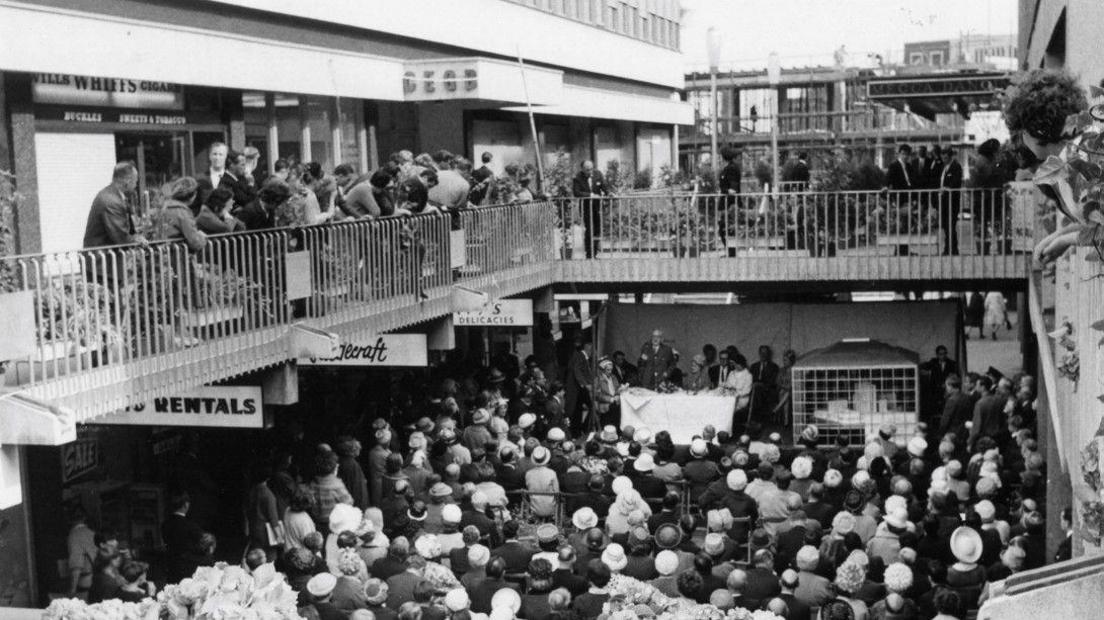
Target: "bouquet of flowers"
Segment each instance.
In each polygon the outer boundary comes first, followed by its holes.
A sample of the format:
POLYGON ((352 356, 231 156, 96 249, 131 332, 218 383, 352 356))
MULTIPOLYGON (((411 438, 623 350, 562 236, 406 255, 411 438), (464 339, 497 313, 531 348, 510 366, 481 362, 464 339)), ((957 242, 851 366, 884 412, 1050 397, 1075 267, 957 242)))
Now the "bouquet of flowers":
POLYGON ((79 599, 54 599, 43 615, 46 620, 158 620, 161 608, 157 602, 151 599, 139 603, 125 602, 118 599, 109 600, 94 604, 89 604, 79 599))
POLYGON ((59 599, 52 602, 45 612, 46 620, 225 620, 231 619, 254 620, 302 620, 297 611, 297 594, 286 582, 283 575, 276 572, 272 564, 263 565, 250 574, 240 567, 219 562, 214 566, 199 568, 192 577, 167 586, 156 598, 136 603, 123 602, 116 599, 90 605, 77 599, 59 599))

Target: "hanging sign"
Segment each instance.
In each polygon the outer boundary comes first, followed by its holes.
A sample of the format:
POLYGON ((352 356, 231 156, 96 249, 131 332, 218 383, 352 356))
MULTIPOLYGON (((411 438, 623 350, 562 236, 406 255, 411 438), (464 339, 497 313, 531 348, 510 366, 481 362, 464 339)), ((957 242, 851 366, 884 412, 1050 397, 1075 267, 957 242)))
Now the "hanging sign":
POLYGON ((79 439, 60 446, 61 468, 61 484, 68 484, 96 470, 100 463, 100 455, 99 442, 95 439, 79 439))
POLYGON ((403 366, 424 367, 428 365, 427 338, 426 334, 383 334, 363 341, 347 342, 339 345, 337 355, 329 358, 299 358, 298 364, 310 366, 355 366, 394 367, 403 366))
POLYGON ((93 422, 97 424, 234 428, 264 428, 262 400, 262 388, 258 386, 205 386, 196 390, 154 399, 150 402, 137 405, 121 412, 99 418, 93 422))
POLYGON ((534 325, 533 319, 534 315, 532 299, 509 299, 507 300, 493 300, 484 305, 481 309, 471 312, 458 312, 453 314, 453 321, 455 326, 494 326, 517 327, 530 327, 534 325))

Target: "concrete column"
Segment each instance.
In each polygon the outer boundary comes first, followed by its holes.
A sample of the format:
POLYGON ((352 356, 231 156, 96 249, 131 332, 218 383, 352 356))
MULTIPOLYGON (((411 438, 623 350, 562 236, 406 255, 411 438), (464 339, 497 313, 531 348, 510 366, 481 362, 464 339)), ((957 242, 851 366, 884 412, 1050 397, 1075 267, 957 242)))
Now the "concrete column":
POLYGON ((342 164, 342 141, 343 137, 341 113, 339 101, 338 97, 331 97, 329 103, 330 119, 331 149, 331 159, 333 167, 342 164))
POLYGON ((300 96, 299 101, 300 131, 300 162, 307 162, 313 161, 313 157, 311 149, 311 132, 309 122, 308 99, 306 96, 300 96))
POLYGON ((12 153, 11 144, 11 134, 7 120, 3 115, 3 110, 7 109, 6 98, 6 89, 2 87, 5 79, 5 74, 0 71, 0 170, 12 171, 13 165, 11 158, 12 153))
POLYGON ((16 247, 20 254, 41 252, 42 245, 37 186, 37 170, 35 140, 35 123, 31 91, 31 74, 17 74, 9 73, 4 75, 4 87, 10 112, 12 165, 16 180, 16 188, 22 196, 14 214, 16 247))
POLYGON ((366 110, 367 102, 360 102, 356 108, 357 114, 356 124, 359 161, 359 170, 367 171, 379 168, 377 128, 378 122, 378 114, 368 114, 366 110))
POLYGON ((268 170, 269 175, 274 174, 275 170, 274 168, 275 162, 280 156, 279 151, 279 142, 277 116, 275 104, 275 95, 272 93, 266 93, 265 98, 266 122, 266 141, 269 154, 267 158, 268 170))

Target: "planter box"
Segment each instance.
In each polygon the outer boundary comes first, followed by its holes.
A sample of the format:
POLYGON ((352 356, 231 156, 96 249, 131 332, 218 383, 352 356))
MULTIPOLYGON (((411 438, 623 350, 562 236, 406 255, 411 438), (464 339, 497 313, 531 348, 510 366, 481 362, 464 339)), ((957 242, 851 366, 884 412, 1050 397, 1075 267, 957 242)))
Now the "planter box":
POLYGON ((244 313, 244 309, 239 306, 224 306, 220 307, 215 307, 202 310, 190 310, 181 313, 181 326, 187 329, 194 329, 241 318, 244 313))
MULTIPOLYGON (((83 366, 80 357, 85 354, 98 352, 92 348, 69 342, 57 341, 37 346, 31 357, 20 360, 13 360, 4 376, 4 384, 8 386, 23 385, 35 380, 41 380, 88 369, 83 366)), ((111 355, 115 358, 118 352, 114 351, 111 355)))

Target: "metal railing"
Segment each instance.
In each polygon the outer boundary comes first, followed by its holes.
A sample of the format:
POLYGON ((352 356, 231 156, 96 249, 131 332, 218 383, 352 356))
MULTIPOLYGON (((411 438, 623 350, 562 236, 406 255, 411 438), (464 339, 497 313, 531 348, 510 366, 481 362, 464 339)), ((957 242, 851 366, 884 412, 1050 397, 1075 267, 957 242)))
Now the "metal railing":
MULTIPOLYGON (((776 118, 770 115, 754 116, 725 116, 717 119, 719 135, 766 135, 771 133, 773 124, 776 120, 780 135, 789 136, 808 134, 828 134, 921 132, 947 136, 961 134, 965 126, 961 119, 941 119, 938 123, 916 115, 894 110, 849 110, 845 111, 832 111, 781 113, 776 118)), ((712 119, 707 115, 699 115, 695 120, 693 135, 711 135, 712 119)))
POLYGON ((166 389, 220 379, 233 374, 279 361, 279 347, 273 347, 271 329, 288 324, 290 315, 284 288, 283 257, 288 250, 289 234, 283 230, 209 237, 203 250, 193 253, 182 243, 160 243, 0 258, 0 290, 7 293, 29 292, 34 316, 33 352, 8 360, 3 375, 6 384, 51 400, 62 400, 76 408, 80 419, 89 410, 120 409, 166 389), (106 381, 128 385, 130 393, 97 393, 91 388, 106 381))
MULTIPOLYGON (((619 198, 551 201, 468 209, 449 215, 436 214, 212 236, 199 253, 180 243, 161 243, 1 258, 0 293, 21 292, 33 315, 33 346, 4 361, 5 387, 74 408, 82 421, 166 394, 243 374, 288 360, 288 326, 301 319, 349 337, 361 333, 378 333, 451 312, 449 292, 454 281, 465 282, 499 298, 553 283, 554 263, 591 256, 597 260, 571 264, 596 268, 625 259, 717 257, 755 272, 770 265, 771 277, 790 280, 825 277, 819 272, 777 267, 777 257, 803 258, 806 265, 830 263, 832 257, 931 257, 933 266, 942 253, 1008 258, 1030 249, 1034 212, 1030 200, 1008 200, 1001 190, 870 192, 759 194, 727 196, 658 193, 619 198)), ((948 277, 984 277, 954 265, 940 272, 948 277)), ((592 277, 625 281, 625 273, 602 272, 592 277)), ((693 261, 700 269, 713 269, 717 261, 693 261)), ((723 269, 713 276, 732 279, 723 269)), ((580 276, 564 270, 560 277, 580 276)))
POLYGON ((1014 217, 1004 189, 961 189, 957 190, 811 192, 741 194, 732 196, 673 194, 625 198, 577 199, 560 201, 557 206, 558 226, 557 259, 593 258, 796 257, 955 255, 1003 256, 1022 252, 1033 231, 1024 217, 1014 217))

